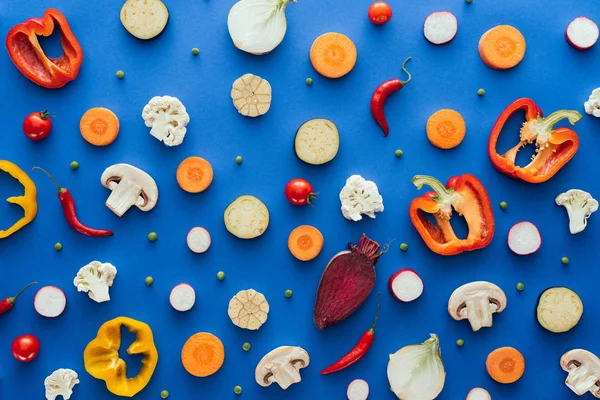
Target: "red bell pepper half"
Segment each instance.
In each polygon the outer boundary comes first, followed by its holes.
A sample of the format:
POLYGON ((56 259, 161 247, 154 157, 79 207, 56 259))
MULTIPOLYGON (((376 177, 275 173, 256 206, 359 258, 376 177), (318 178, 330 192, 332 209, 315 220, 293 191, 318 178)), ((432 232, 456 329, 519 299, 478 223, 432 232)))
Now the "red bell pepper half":
POLYGON ((415 176, 412 181, 419 190, 425 185, 429 186, 435 191, 426 193, 422 196, 413 200, 410 205, 409 212, 412 223, 428 247, 434 252, 441 255, 454 255, 464 252, 483 248, 491 242, 494 232, 494 217, 488 194, 483 185, 474 175, 465 174, 450 179, 445 186, 438 180, 430 176, 420 175, 415 176), (458 239, 450 223, 453 210, 464 217, 468 227, 468 236, 464 239, 458 239), (426 218, 426 214, 432 215, 435 220, 435 224, 426 218))
POLYGON ((77 40, 73 34, 66 19, 62 13, 53 8, 46 10, 43 18, 32 18, 13 27, 7 34, 6 45, 9 56, 15 65, 28 79, 45 88, 60 88, 77 77, 83 58, 83 52, 77 40), (38 36, 50 36, 56 27, 60 30, 63 53, 59 58, 48 58, 38 42, 38 36))
POLYGON ((505 109, 494 125, 489 141, 488 150, 491 161, 497 170, 513 178, 532 183, 542 183, 553 177, 577 152, 579 145, 578 135, 572 130, 566 127, 554 128, 555 124, 566 118, 571 125, 575 125, 582 117, 580 113, 574 110, 559 110, 544 118, 541 110, 531 99, 523 98, 514 102, 505 109), (498 154, 496 147, 499 137, 504 126, 510 117, 520 110, 525 110, 526 121, 520 131, 520 140, 518 144, 502 155, 498 154), (536 144, 536 152, 528 166, 521 167, 515 164, 517 153, 522 147, 532 143, 536 144))

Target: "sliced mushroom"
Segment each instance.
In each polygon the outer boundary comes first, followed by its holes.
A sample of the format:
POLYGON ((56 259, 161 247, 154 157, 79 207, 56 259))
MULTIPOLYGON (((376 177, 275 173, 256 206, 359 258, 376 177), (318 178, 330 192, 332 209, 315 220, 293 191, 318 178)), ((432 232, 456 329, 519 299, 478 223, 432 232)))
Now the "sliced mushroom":
POLYGON ((589 391, 595 398, 600 398, 600 359, 595 355, 587 350, 579 349, 573 349, 562 356, 560 362, 561 368, 568 373, 565 383, 573 392, 580 396, 589 391))
POLYGON ((107 168, 102 175, 101 180, 102 185, 112 191, 106 202, 107 207, 120 217, 132 206, 134 205, 142 211, 149 211, 156 205, 158 198, 158 189, 155 181, 150 175, 140 169, 128 164, 116 164, 107 168))
POLYGON ((468 319, 471 325, 473 331, 477 331, 484 327, 491 327, 493 321, 492 314, 502 312, 505 308, 507 304, 507 299, 505 293, 497 286, 489 282, 483 281, 476 281, 461 286, 454 291, 449 300, 448 307, 448 311, 452 318, 456 320, 468 319))
POLYGON ((281 388, 285 390, 293 384, 301 381, 300 369, 307 367, 310 363, 310 359, 308 353, 300 347, 294 346, 281 346, 266 354, 258 364, 255 373, 256 382, 260 385, 264 387, 270 386, 274 382, 278 383, 281 388))

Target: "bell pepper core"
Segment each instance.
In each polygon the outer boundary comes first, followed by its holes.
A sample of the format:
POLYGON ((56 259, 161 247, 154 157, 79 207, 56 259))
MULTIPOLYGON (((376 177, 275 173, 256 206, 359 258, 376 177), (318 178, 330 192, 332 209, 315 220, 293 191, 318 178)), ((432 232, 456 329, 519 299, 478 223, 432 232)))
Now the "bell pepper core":
POLYGON ((522 180, 531 183, 542 183, 553 177, 577 152, 579 145, 578 135, 571 129, 565 127, 553 128, 557 123, 566 118, 571 125, 575 125, 582 117, 580 113, 574 110, 564 110, 556 111, 544 119, 541 109, 530 99, 524 98, 515 101, 505 109, 496 122, 491 133, 488 145, 488 152, 495 169, 513 178, 522 180), (520 131, 520 140, 518 144, 502 155, 498 154, 496 148, 499 137, 504 126, 510 117, 520 110, 525 110, 526 121, 520 131), (536 146, 536 152, 528 166, 520 167, 515 164, 518 151, 523 147, 534 142, 536 146))
POLYGON ((494 218, 490 199, 483 185, 474 175, 465 174, 450 179, 445 186, 438 180, 430 176, 420 175, 415 176, 412 181, 419 190, 425 185, 430 186, 435 192, 428 192, 412 201, 409 208, 409 215, 414 226, 428 247, 434 252, 441 255, 455 255, 463 252, 483 248, 491 242, 494 232, 494 218), (459 239, 454 232, 450 222, 453 210, 464 217, 469 229, 467 237, 463 239, 459 239), (426 218, 424 214, 431 214, 435 219, 435 225, 426 218))
POLYGON ((5 160, 0 160, 0 171, 4 171, 19 181, 24 188, 24 192, 23 196, 11 197, 5 200, 10 203, 19 205, 24 211, 24 217, 22 218, 7 230, 0 230, 0 239, 8 237, 30 223, 36 217, 38 209, 37 200, 37 191, 34 183, 27 174, 16 165, 15 164, 5 160))

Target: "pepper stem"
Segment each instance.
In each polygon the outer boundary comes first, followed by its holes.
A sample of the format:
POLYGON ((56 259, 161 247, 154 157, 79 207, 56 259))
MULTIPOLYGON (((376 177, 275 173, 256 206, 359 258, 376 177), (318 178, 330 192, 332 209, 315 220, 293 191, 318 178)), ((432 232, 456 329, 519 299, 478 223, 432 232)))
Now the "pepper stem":
POLYGON ((373 324, 369 330, 367 331, 373 334, 375 333, 375 327, 379 317, 380 305, 380 293, 378 293, 377 308, 377 310, 375 318, 373 324))
POLYGON ((58 183, 52 175, 47 172, 47 171, 40 167, 36 167, 38 166, 34 167, 33 166, 33 170, 37 170, 36 169, 41 171, 47 175, 57 187, 60 193, 63 189, 58 183))
POLYGON ((582 117, 582 116, 578 111, 574 110, 559 110, 554 112, 548 116, 544 118, 542 118, 540 122, 548 129, 552 129, 557 123, 563 119, 567 118, 571 125, 575 125, 582 117))
POLYGON ((16 294, 15 296, 7 298, 7 300, 10 304, 14 304, 19 296, 27 289, 31 286, 37 284, 37 282, 33 281, 35 282, 32 282, 27 285, 16 294))
POLYGON ((415 175, 412 180, 413 184, 420 190, 424 185, 431 187, 437 194, 433 199, 440 204, 440 209, 444 214, 449 215, 452 213, 452 206, 454 190, 453 188, 448 189, 444 186, 442 182, 431 176, 423 175, 415 175))
POLYGON ((406 73, 408 77, 409 78, 405 81, 400 80, 401 85, 404 86, 412 80, 412 76, 411 74, 405 67, 408 61, 412 59, 412 57, 408 57, 403 63, 401 67, 402 71, 406 73))

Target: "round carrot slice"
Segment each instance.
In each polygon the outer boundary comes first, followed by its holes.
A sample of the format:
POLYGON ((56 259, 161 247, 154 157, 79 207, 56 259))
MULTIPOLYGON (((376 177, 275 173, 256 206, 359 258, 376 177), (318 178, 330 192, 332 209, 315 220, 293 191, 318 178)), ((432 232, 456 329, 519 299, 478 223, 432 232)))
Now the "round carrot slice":
POLYGON ((209 333, 198 333, 192 336, 187 340, 182 349, 181 358, 185 370, 194 376, 201 377, 207 377, 217 372, 223 364, 225 356, 224 347, 221 341, 215 336, 209 333))
POLYGON ((308 261, 317 257, 321 251, 324 243, 324 238, 320 231, 315 227, 307 225, 303 225, 294 229, 291 233, 288 239, 288 248, 293 256, 302 261, 308 261))
POLYGON ((83 115, 80 121, 80 132, 84 139, 89 143, 95 146, 106 146, 114 142, 118 135, 119 131, 119 121, 116 115, 109 109, 99 107, 90 109, 83 115))
POLYGON ((322 75, 329 78, 339 78, 345 75, 351 71, 355 65, 357 58, 357 52, 355 44, 346 36, 339 33, 329 32, 318 37, 314 42, 310 50, 310 60, 315 70, 322 75))
POLYGON ((486 369, 491 378, 500 383, 507 384, 513 383, 519 380, 522 376, 525 370, 525 360, 522 354, 517 349, 510 347, 503 347, 495 350, 488 355, 486 362, 486 369))
POLYGON ((478 49, 482 61, 488 66, 494 69, 499 69, 503 70, 512 68, 519 64, 524 57, 526 50, 526 42, 524 37, 518 29, 508 25, 501 25, 495 27, 483 34, 479 42, 478 49))
POLYGON ((189 157, 181 162, 177 170, 176 176, 179 186, 185 191, 191 193, 199 193, 207 189, 210 185, 214 176, 211 164, 206 160, 200 157, 189 157))
POLYGON ((427 122, 426 129, 428 139, 433 145, 441 149, 450 149, 458 146, 464 139, 466 132, 466 124, 460 113, 450 109, 443 109, 434 113, 427 122))

